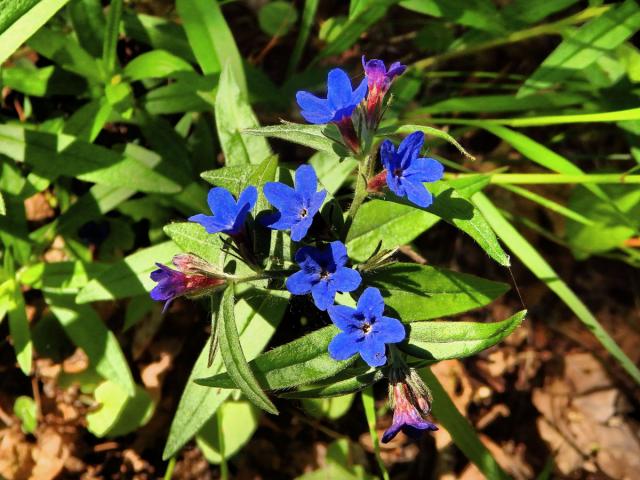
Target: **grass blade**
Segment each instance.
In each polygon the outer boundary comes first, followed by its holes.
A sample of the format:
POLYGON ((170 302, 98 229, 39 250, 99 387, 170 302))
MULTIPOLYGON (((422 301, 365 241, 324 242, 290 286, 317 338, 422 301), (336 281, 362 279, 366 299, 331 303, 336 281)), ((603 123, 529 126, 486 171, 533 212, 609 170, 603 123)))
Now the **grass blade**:
POLYGON ((104 39, 102 59, 105 72, 108 78, 113 74, 116 68, 117 60, 117 45, 122 14, 123 6, 123 0, 111 0, 107 21, 106 30, 104 39))
POLYGON ((362 403, 364 409, 369 430, 371 436, 377 463, 384 480, 389 480, 389 474, 380 455, 380 443, 376 428, 376 413, 372 386, 365 389, 361 394, 362 403))
POLYGON ((640 383, 640 370, 621 349, 589 310, 539 253, 504 217, 487 197, 479 192, 471 198, 492 227, 507 246, 531 271, 538 278, 546 284, 552 291, 558 295, 561 299, 587 327, 594 335, 608 352, 614 357, 636 382, 640 383))
POLYGON ((286 78, 290 77, 296 69, 298 65, 313 24, 317 10, 319 0, 305 0, 304 8, 298 36, 287 69, 286 78))

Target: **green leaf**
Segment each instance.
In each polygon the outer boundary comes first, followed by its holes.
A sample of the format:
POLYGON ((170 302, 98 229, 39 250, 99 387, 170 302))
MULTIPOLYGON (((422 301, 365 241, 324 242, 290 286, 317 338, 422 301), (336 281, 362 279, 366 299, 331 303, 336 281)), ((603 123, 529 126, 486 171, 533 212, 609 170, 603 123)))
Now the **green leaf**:
POLYGON ((410 263, 395 263, 389 266, 365 274, 364 283, 380 288, 387 306, 398 315, 403 322, 421 321, 459 313, 487 305, 510 289, 507 284, 492 281, 471 275, 435 267, 410 263))
POLYGON ((594 253, 601 253, 622 246, 624 241, 632 237, 640 227, 640 190, 637 186, 615 185, 605 185, 601 187, 617 208, 616 210, 611 204, 603 202, 591 192, 582 186, 577 186, 571 193, 568 206, 575 211, 593 222, 589 225, 569 220, 566 225, 565 237, 577 258, 585 258, 594 253), (617 212, 621 212, 634 223, 630 225, 622 223, 617 217, 617 212))
POLYGON ((218 410, 216 415, 206 422, 196 437, 196 443, 209 463, 220 464, 223 458, 229 458, 236 454, 251 438, 258 426, 260 411, 249 402, 245 400, 224 402, 218 410), (219 440, 219 432, 224 432, 224 444, 222 449, 219 440))
POLYGON ((138 81, 143 79, 172 77, 177 72, 194 72, 193 67, 187 62, 181 58, 173 54, 163 50, 154 50, 142 54, 136 57, 130 62, 126 66, 123 71, 124 76, 130 81, 138 81))
POLYGON ((20 396, 16 398, 13 407, 14 415, 20 420, 22 431, 28 434, 32 434, 35 432, 37 425, 37 407, 33 398, 26 396, 20 396))
POLYGON ((74 28, 74 33, 78 38, 81 45, 94 57, 99 57, 102 53, 106 24, 101 2, 100 0, 73 0, 68 8, 69 16, 74 28))
POLYGON ((125 11, 122 17, 126 36, 157 49, 165 50, 187 61, 192 62, 196 61, 188 41, 183 27, 175 22, 164 18, 143 14, 135 14, 130 11, 125 11))
POLYGON ((321 59, 340 54, 356 43, 361 34, 368 30, 374 24, 385 16, 389 8, 400 0, 378 0, 380 1, 370 2, 367 8, 360 9, 356 15, 351 16, 335 38, 324 47, 314 61, 315 62, 321 59))
POLYGON ((220 258, 222 243, 218 234, 208 234, 200 225, 192 222, 170 223, 163 228, 164 232, 179 246, 182 251, 192 253, 199 256, 213 265, 217 265, 220 258))
POLYGON ((108 79, 114 73, 117 67, 117 51, 116 51, 119 33, 123 7, 123 0, 110 0, 105 31, 102 55, 102 61, 104 70, 108 79))
POLYGON ((234 285, 230 284, 225 291, 222 298, 218 320, 220 324, 217 328, 219 336, 220 350, 224 364, 229 376, 234 383, 254 405, 270 413, 278 415, 278 411, 260 387, 249 366, 243 352, 236 323, 234 311, 235 296, 234 291, 234 285))
POLYGON ((313 125, 299 124, 283 121, 280 125, 275 125, 257 128, 244 128, 243 133, 247 135, 270 137, 277 138, 312 148, 319 151, 323 151, 343 157, 348 156, 344 147, 331 140, 327 135, 329 126, 321 125, 313 125))
POLYGON ((67 4, 69 0, 41 0, 33 5, 28 11, 24 11, 24 6, 20 5, 16 8, 9 8, 5 14, 6 3, 2 2, 3 18, 0 19, 5 24, 12 20, 12 24, 8 27, 1 25, 0 42, 0 64, 4 63, 7 58, 12 54, 28 39, 38 30, 65 5, 67 4), (23 12, 21 16, 16 19, 18 12, 23 12))
POLYGON ((418 358, 434 361, 471 356, 500 342, 514 331, 523 321, 527 312, 523 310, 505 320, 491 323, 465 322, 412 322, 408 328, 408 336, 404 343, 399 345, 401 349, 418 358))
POLYGON ((305 387, 296 391, 290 391, 277 394, 283 398, 299 399, 310 398, 328 398, 345 395, 358 392, 375 383, 384 378, 384 373, 380 370, 370 371, 366 368, 355 368, 351 369, 347 369, 335 376, 322 381, 320 386, 313 386, 305 387))
POLYGON ((0 9, 0 33, 4 32, 8 28, 38 2, 38 0, 13 0, 11 1, 3 1, 2 6, 0 9))
POLYGON ((242 95, 234 76, 234 72, 228 64, 224 69, 221 76, 215 103, 215 109, 216 125, 221 146, 225 156, 226 165, 258 164, 273 154, 265 138, 246 135, 245 130, 259 126, 258 120, 250 106, 242 95))
POLYGON ((105 325, 93 308, 87 305, 78 305, 74 300, 73 296, 46 293, 45 298, 53 313, 72 342, 85 352, 91 364, 102 377, 116 383, 129 395, 135 395, 134 384, 128 364, 116 337, 105 325))
POLYGON ((640 9, 635 0, 627 0, 593 19, 565 39, 543 62, 538 68, 525 82, 518 92, 517 96, 522 97, 532 94, 538 90, 552 87, 575 74, 582 71, 608 52, 612 51, 633 35, 640 27, 640 9))
POLYGON ((293 5, 287 1, 277 0, 263 5, 258 12, 258 23, 263 32, 274 37, 286 35, 297 21, 298 15, 297 11, 293 5))
POLYGON ((182 113, 187 112, 202 112, 209 111, 211 107, 209 103, 204 99, 202 95, 211 93, 217 84, 217 79, 210 78, 195 74, 185 74, 188 72, 182 72, 176 81, 169 84, 161 86, 150 91, 143 98, 144 107, 147 112, 154 115, 182 113))
POLYGON ((333 196, 357 167, 357 160, 352 158, 345 158, 341 159, 338 155, 324 151, 319 151, 312 156, 308 161, 313 167, 318 177, 320 184, 333 196))
POLYGON ((90 279, 101 275, 109 266, 98 262, 86 263, 80 261, 61 261, 52 263, 44 262, 36 263, 20 271, 19 280, 22 284, 42 290, 47 293, 51 293, 71 295, 76 293, 90 281, 90 279))
POLYGON ((14 281, 12 286, 13 294, 13 300, 11 308, 8 309, 9 325, 9 331, 18 363, 23 373, 28 376, 31 373, 33 352, 33 345, 29 323, 26 312, 25 302, 18 283, 14 281))
POLYGON ((47 27, 43 27, 36 32, 28 41, 28 45, 38 53, 43 56, 51 60, 60 67, 68 71, 78 74, 92 82, 104 82, 104 76, 103 65, 88 52, 82 48, 72 36, 47 27))
MULTIPOLYGON (((289 388, 318 381, 336 374, 346 368, 354 361, 355 357, 345 361, 335 361, 329 355, 327 350, 329 342, 340 331, 334 326, 327 326, 284 345, 275 348, 261 355, 250 363, 253 373, 263 387, 270 390, 289 388)), ((197 383, 204 386, 224 388, 234 388, 235 385, 227 372, 209 377, 197 379, 197 383)))
POLYGON ((621 349, 584 304, 558 275, 555 271, 537 251, 504 217, 488 198, 483 193, 477 193, 474 197, 475 203, 508 247, 531 271, 535 276, 546 284, 552 291, 558 295, 561 299, 587 327, 607 350, 620 364, 636 382, 640 383, 640 370, 621 349))
POLYGON ((376 428, 377 421, 376 416, 375 400, 372 386, 362 391, 361 396, 362 403, 369 431, 372 441, 376 460, 384 480, 389 480, 389 474, 382 459, 380 451, 380 442, 378 436, 378 432, 376 428))
POLYGON ((95 401, 100 405, 97 410, 89 412, 86 417, 87 421, 87 429, 97 437, 116 437, 125 435, 136 430, 146 424, 152 417, 155 409, 154 404, 148 392, 136 384, 134 396, 128 396, 126 391, 117 383, 108 380, 99 385, 94 391, 95 401))
MULTIPOLYGON (((198 358, 190 375, 173 420, 163 455, 164 460, 174 456, 202 427, 215 413, 218 407, 234 391, 223 389, 214 389, 201 386, 193 381, 198 378, 220 372, 224 369, 220 356, 215 357, 212 366, 208 369, 209 345, 207 342, 198 358)), ((265 348, 287 308, 289 293, 253 289, 235 305, 235 314, 243 350, 248 359, 253 359, 265 348)))
POLYGON ((506 28, 500 15, 494 3, 490 0, 467 0, 464 2, 452 2, 437 0, 404 0, 399 5, 403 7, 421 14, 445 19, 460 25, 463 25, 495 34, 505 32, 506 28))
MULTIPOLYGON (((459 143, 456 139, 444 131, 431 127, 416 125, 403 125, 394 128, 393 131, 388 133, 410 134, 416 131, 420 131, 426 134, 445 140, 459 150, 463 155, 472 160, 476 159, 466 151, 459 143)), ((385 134, 387 133, 387 129, 385 129, 385 134)))
POLYGON ((434 400, 432 406, 433 414, 441 425, 448 431, 457 447, 466 455, 488 479, 505 480, 511 479, 496 461, 490 452, 480 439, 477 433, 467 419, 460 412, 436 377, 429 368, 423 368, 418 372, 432 392, 434 400))
POLYGON ((326 418, 332 420, 337 420, 346 414, 353 403, 354 397, 353 393, 344 395, 324 398, 311 398, 303 399, 303 408, 310 415, 319 419, 326 418))
POLYGON ((182 19, 185 31, 194 54, 205 75, 220 72, 227 64, 231 76, 238 82, 234 84, 242 97, 247 98, 247 85, 241 56, 232 34, 222 13, 219 3, 206 0, 177 0, 176 5, 178 12, 182 19))
POLYGON ((41 97, 55 95, 78 95, 86 89, 86 82, 79 77, 54 66, 49 66, 41 68, 14 66, 0 70, 0 77, 3 85, 12 89, 23 93, 27 95, 41 97))
POLYGON ((319 0, 305 0, 301 23, 297 39, 292 53, 289 62, 287 69, 286 77, 289 78, 296 69, 300 61, 306 43, 312 28, 319 2, 319 0))
POLYGON ((61 175, 77 178, 86 181, 123 187, 149 192, 174 193, 180 190, 179 186, 172 180, 158 173, 132 158, 109 149, 78 140, 74 137, 62 134, 54 135, 48 133, 38 132, 11 125, 0 125, 0 152, 18 162, 24 162, 31 166, 37 174, 47 177, 56 178, 61 175))
POLYGON ((1 192, 0 193, 0 215, 6 215, 6 207, 5 203, 4 198, 1 192))
POLYGON ((149 276, 151 272, 157 268, 154 262, 169 263, 175 254, 181 253, 181 249, 171 240, 157 245, 140 250, 115 263, 99 277, 92 280, 77 294, 76 301, 80 304, 104 300, 111 300, 145 294, 149 292, 155 283, 149 276))

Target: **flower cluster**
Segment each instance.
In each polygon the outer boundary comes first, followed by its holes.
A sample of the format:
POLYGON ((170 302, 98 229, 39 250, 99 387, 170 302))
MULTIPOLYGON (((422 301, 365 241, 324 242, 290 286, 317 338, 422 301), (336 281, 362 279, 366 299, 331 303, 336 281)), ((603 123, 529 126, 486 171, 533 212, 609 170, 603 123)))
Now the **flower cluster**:
MULTIPOLYGON (((328 317, 339 330, 328 346, 328 354, 338 362, 358 355, 372 368, 382 367, 388 363, 387 348, 391 350, 391 371, 398 371, 392 344, 402 342, 407 335, 402 321, 385 314, 385 303, 380 289, 362 286, 363 279, 358 268, 350 265, 347 248, 343 242, 348 227, 359 206, 368 194, 381 194, 385 187, 393 194, 423 208, 430 206, 434 199, 424 184, 442 179, 443 167, 436 159, 420 157, 425 135, 418 131, 407 136, 397 148, 389 139, 383 140, 377 152, 371 147, 388 102, 387 94, 394 80, 407 69, 397 61, 387 69, 381 60, 363 58, 364 78, 355 88, 347 74, 337 67, 328 73, 326 99, 304 91, 297 92, 296 99, 304 119, 313 124, 335 124, 345 146, 359 162, 358 183, 345 223, 346 229, 337 236, 334 231, 330 242, 316 232, 327 225, 322 213, 329 193, 320 188, 315 170, 308 164, 296 168, 293 186, 280 182, 268 182, 262 186, 262 193, 273 208, 271 212, 255 212, 258 216, 252 214, 258 198, 258 187, 249 185, 235 197, 226 189, 218 187, 209 190, 207 201, 211 214, 196 214, 188 220, 200 224, 208 234, 221 234, 224 245, 230 249, 262 278, 277 279, 275 271, 263 270, 265 260, 254 247, 256 229, 264 227, 288 232, 296 248, 292 259, 299 268, 284 271, 286 289, 293 295, 309 295, 317 308, 328 313, 328 317), (361 292, 354 307, 336 304, 337 294, 361 292), (375 158, 378 151, 382 169, 375 174, 375 158)), ((173 299, 180 296, 195 297, 210 293, 228 283, 247 280, 222 273, 199 257, 184 253, 173 258, 175 270, 160 264, 150 277, 158 284, 151 292, 151 298, 165 302, 165 310, 173 299)), ((422 418, 429 413, 430 401, 414 373, 407 373, 403 375, 393 374, 390 388, 392 404, 395 408, 393 425, 383 436, 386 443, 400 431, 435 430, 435 426, 422 418)))

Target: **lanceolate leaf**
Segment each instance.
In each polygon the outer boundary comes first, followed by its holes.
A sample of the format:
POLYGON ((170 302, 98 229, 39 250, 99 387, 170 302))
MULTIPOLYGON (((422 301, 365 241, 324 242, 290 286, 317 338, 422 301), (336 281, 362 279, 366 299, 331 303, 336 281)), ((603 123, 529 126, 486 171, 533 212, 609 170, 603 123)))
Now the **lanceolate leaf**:
POLYGON ((259 123, 252 109, 238 87, 231 66, 226 66, 223 71, 221 76, 215 103, 215 113, 218 135, 225 158, 226 165, 259 164, 273 153, 265 139, 248 135, 244 132, 246 129, 258 127, 259 123))
POLYGON ((320 151, 324 151, 338 155, 342 157, 347 156, 347 152, 343 146, 336 143, 327 136, 327 126, 323 125, 314 125, 298 124, 284 121, 279 125, 274 125, 256 128, 247 128, 242 131, 247 135, 260 136, 277 138, 302 145, 320 151))
POLYGON ((234 292, 234 285, 230 284, 225 291, 222 298, 218 320, 220 324, 218 330, 220 350, 225 367, 235 386, 237 386, 252 403, 272 414, 278 414, 278 411, 260 387, 249 366, 242 348, 234 314, 235 297, 234 292))
MULTIPOLYGON (((198 358, 188 380, 178 406, 163 454, 163 458, 167 459, 175 455, 202 427, 215 413, 220 405, 234 390, 208 388, 196 384, 194 380, 201 377, 222 372, 224 367, 220 355, 216 356, 210 368, 207 367, 209 352, 209 342, 207 342, 198 358)), ((249 360, 253 359, 264 349, 274 332, 287 307, 288 293, 252 289, 236 304, 235 314, 243 350, 249 360)))
POLYGON ((155 284, 149 277, 150 273, 157 268, 154 262, 169 263, 173 256, 181 252, 178 246, 173 241, 168 241, 139 251, 115 263, 99 277, 92 280, 81 290, 76 298, 77 303, 87 303, 102 300, 109 300, 121 298, 126 298, 138 295, 147 294, 155 284))
POLYGON ((507 284, 492 281, 471 275, 434 267, 409 263, 397 263, 364 275, 364 283, 380 288, 385 300, 385 304, 404 322, 409 322, 432 319, 455 314, 487 305, 510 288, 507 284))
POLYGON ((503 321, 491 323, 465 322, 412 322, 408 328, 408 339, 400 345, 401 349, 418 358, 436 361, 473 355, 500 342, 514 331, 525 318, 526 309, 503 321))
MULTIPOLYGON (((264 353, 250 364, 255 376, 263 387, 271 390, 289 388, 318 381, 336 374, 346 368, 354 361, 355 357, 346 361, 336 361, 330 358, 327 350, 329 342, 340 331, 332 325, 320 329, 291 342, 264 353)), ((228 388, 234 388, 234 383, 227 373, 196 380, 198 384, 211 387, 228 388)))
POLYGON ((217 264, 220 256, 222 243, 218 234, 209 234, 198 224, 192 222, 170 223, 164 227, 164 232, 185 252, 192 253, 199 256, 213 265, 217 264))
POLYGON ((181 188, 172 180, 147 167, 138 161, 109 149, 78 140, 74 137, 67 135, 55 135, 34 131, 11 125, 0 125, 0 152, 16 161, 28 163, 39 175, 54 179, 61 175, 92 182, 130 188, 146 192, 177 193, 181 188))
POLYGON ((327 398, 345 395, 358 392, 384 378, 384 374, 382 370, 369 371, 365 366, 358 371, 367 373, 361 373, 353 374, 349 368, 343 372, 339 373, 336 377, 332 377, 331 382, 327 380, 323 381, 323 385, 279 394, 280 397, 301 399, 302 398, 327 398), (343 373, 350 373, 352 376, 341 379, 343 373))
POLYGON ((50 306, 53 313, 71 340, 86 353, 91 363, 100 375, 118 384, 131 396, 135 394, 135 388, 131 373, 125 357, 115 336, 105 325, 93 308, 87 305, 77 305, 72 295, 46 294, 47 302, 50 306))
POLYGON ((31 374, 33 351, 33 341, 32 343, 30 328, 26 312, 24 299, 18 283, 13 281, 13 306, 8 310, 9 324, 9 331, 18 363, 22 372, 26 375, 31 374))
POLYGON ((519 97, 531 94, 538 90, 549 88, 582 71, 603 55, 613 50, 634 34, 640 27, 640 8, 635 0, 627 0, 588 22, 573 34, 569 36, 553 51, 527 80, 518 92, 519 97))

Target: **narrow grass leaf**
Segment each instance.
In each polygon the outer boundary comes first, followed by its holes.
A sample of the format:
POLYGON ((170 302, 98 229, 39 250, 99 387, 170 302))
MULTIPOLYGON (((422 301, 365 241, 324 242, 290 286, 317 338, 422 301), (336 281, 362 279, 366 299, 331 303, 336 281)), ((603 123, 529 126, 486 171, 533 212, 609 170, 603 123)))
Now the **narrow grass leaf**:
POLYGON ((120 29, 123 6, 123 0, 111 0, 110 2, 105 31, 102 55, 102 60, 105 73, 110 77, 115 71, 117 66, 117 45, 120 29))
POLYGON ((372 387, 367 387, 361 394, 362 403, 366 418, 370 436, 373 444, 375 457, 379 468, 382 474, 383 480, 389 480, 389 474, 382 459, 380 451, 380 443, 377 432, 376 423, 377 425, 375 401, 372 387))

